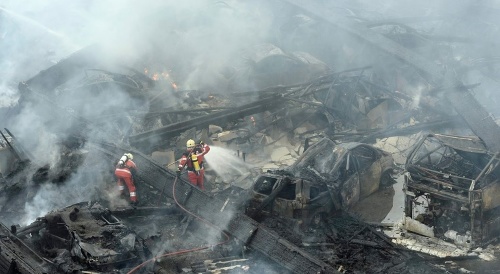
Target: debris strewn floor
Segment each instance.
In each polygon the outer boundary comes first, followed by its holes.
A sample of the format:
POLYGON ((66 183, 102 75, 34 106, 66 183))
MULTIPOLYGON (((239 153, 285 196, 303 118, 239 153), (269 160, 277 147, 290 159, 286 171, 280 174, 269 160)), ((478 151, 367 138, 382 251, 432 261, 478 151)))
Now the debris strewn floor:
MULTIPOLYGON (((465 9, 482 15, 463 13, 455 2, 444 11, 439 6, 397 2, 374 6, 370 1, 315 2, 289 0, 277 2, 257 1, 250 3, 229 1, 205 4, 159 3, 126 13, 134 23, 132 40, 105 35, 109 40, 66 53, 55 61, 51 52, 17 64, 24 69, 3 69, 8 62, 0 62, 0 69, 8 79, 0 83, 0 273, 412 273, 493 273, 498 270, 498 228, 500 223, 499 150, 498 101, 494 91, 498 89, 499 59, 489 45, 497 45, 496 7, 491 3, 476 3, 465 9), (205 190, 190 183, 189 175, 198 174, 195 166, 177 173, 179 160, 190 141, 212 148, 204 157, 205 190), (118 188, 114 171, 124 153, 139 166, 132 173, 137 190, 118 188), (136 22, 132 13, 142 17, 136 22)), ((0 8, 1 37, 26 32, 26 26, 35 26, 51 37, 57 37, 69 43, 68 37, 28 17, 38 12, 17 13, 15 3, 0 8)), ((38 34, 34 40, 42 49, 46 41, 38 34)), ((92 7, 75 16, 84 21, 92 7)), ((113 21, 113 29, 120 29, 122 19, 113 21)), ((5 57, 15 56, 7 47, 5 57)))

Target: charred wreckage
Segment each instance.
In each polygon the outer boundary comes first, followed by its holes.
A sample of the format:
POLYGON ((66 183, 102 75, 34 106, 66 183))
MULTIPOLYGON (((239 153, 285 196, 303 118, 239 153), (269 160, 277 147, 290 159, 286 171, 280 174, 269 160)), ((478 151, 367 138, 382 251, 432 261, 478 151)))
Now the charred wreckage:
MULTIPOLYGON (((320 59, 327 58, 307 46, 307 36, 302 51, 285 50, 271 43, 257 45, 247 59, 252 65, 228 78, 227 90, 181 90, 170 76, 138 70, 101 56, 99 45, 90 46, 77 52, 19 85, 20 98, 17 106, 2 111, 2 115, 13 119, 24 114, 26 107, 44 115, 38 123, 44 130, 38 138, 50 139, 55 151, 49 163, 30 153, 33 143, 9 128, 0 131, 0 273, 373 273, 457 273, 457 266, 443 263, 450 257, 440 258, 396 244, 393 238, 384 233, 382 219, 366 222, 356 214, 356 205, 377 192, 392 188, 398 174, 404 174, 404 221, 407 231, 442 239, 470 249, 494 244, 499 235, 499 175, 500 128, 471 92, 477 85, 463 84, 458 73, 453 74, 418 52, 422 45, 435 46, 432 39, 400 23, 397 33, 385 31, 390 23, 337 21, 324 9, 312 3, 283 0, 284 12, 292 17, 279 28, 285 40, 288 29, 300 34, 312 20, 317 28, 346 38, 343 46, 327 45, 340 55, 350 54, 361 45, 375 49, 394 69, 387 69, 381 61, 334 71, 320 59), (175 172, 175 165, 186 140, 192 138, 206 141, 216 149, 207 155, 231 152, 231 158, 206 160, 207 191, 203 191, 175 172), (116 193, 113 173, 117 160, 125 153, 132 153, 138 169, 134 176, 140 203, 132 205, 116 193), (395 153, 384 150, 377 141, 415 134, 421 138, 406 146, 405 162, 398 162, 395 153), (409 86, 428 85, 428 91, 417 101, 409 86), (467 136, 446 135, 445 129, 467 132, 467 136), (90 107, 108 101, 107 109, 89 111, 90 107), (244 166, 247 172, 230 171, 236 165, 244 166), (58 201, 58 195, 63 192, 67 201, 58 201), (29 212, 43 213, 33 217, 29 212)), ((359 59, 366 57, 360 50, 359 59)))
POLYGON ((433 232, 441 237, 445 236, 459 242, 464 245, 483 245, 495 239, 498 235, 498 202, 496 198, 498 193, 498 185, 494 182, 498 181, 498 153, 492 154, 478 137, 472 137, 431 134, 422 139, 410 154, 406 164, 406 198, 405 215, 434 228, 433 232), (424 207, 423 212, 419 212, 418 206, 424 207))

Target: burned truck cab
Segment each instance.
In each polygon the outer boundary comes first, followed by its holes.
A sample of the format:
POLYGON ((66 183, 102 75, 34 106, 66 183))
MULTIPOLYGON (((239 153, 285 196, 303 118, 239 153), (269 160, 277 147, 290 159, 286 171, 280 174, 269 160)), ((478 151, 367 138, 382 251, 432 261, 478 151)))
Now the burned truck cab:
POLYGON ((479 138, 434 134, 429 134, 418 142, 407 158, 405 180, 405 211, 406 219, 414 220, 424 224, 431 229, 436 237, 454 241, 455 243, 471 247, 487 245, 498 237, 500 230, 500 174, 498 153, 491 153, 479 138))

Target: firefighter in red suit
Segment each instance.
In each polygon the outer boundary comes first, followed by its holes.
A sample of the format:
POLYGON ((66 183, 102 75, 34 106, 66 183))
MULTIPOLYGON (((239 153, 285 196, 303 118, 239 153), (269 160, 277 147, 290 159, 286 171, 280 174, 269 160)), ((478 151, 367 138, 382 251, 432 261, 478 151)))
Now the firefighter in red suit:
POLYGON ((201 141, 196 145, 194 140, 191 139, 186 142, 187 151, 183 153, 181 160, 180 158, 177 174, 179 176, 184 167, 187 167, 189 181, 194 185, 204 190, 204 155, 210 151, 210 147, 206 144, 201 141))
POLYGON ((118 188, 121 194, 125 193, 124 192, 124 184, 126 184, 129 190, 130 200, 132 204, 136 204, 137 202, 136 188, 133 181, 133 173, 137 171, 136 164, 132 161, 134 156, 130 153, 125 153, 120 159, 117 165, 115 170, 115 174, 118 179, 118 188))

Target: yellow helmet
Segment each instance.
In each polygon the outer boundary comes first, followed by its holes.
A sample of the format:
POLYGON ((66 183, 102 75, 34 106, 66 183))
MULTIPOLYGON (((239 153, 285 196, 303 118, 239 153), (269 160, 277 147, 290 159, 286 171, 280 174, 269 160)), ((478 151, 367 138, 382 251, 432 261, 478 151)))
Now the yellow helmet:
POLYGON ((195 147, 195 141, 191 139, 187 141, 186 145, 188 149, 195 147))
POLYGON ((124 154, 128 159, 133 160, 133 155, 130 153, 126 153, 124 154))

